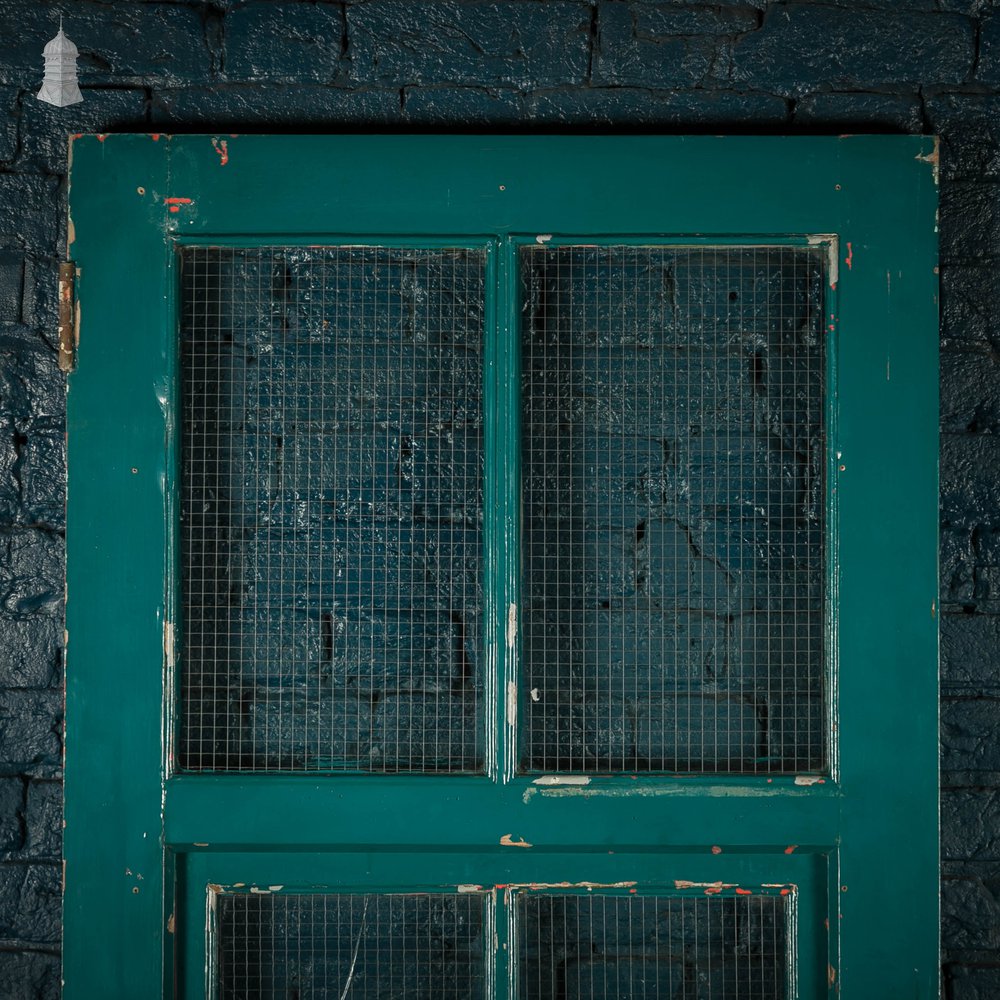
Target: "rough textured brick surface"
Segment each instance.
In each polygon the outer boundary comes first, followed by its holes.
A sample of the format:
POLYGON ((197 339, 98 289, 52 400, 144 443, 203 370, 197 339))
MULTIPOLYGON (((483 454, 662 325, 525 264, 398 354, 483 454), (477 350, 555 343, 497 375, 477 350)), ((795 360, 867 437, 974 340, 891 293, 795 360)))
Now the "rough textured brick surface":
MULTIPOLYGON (((738 131, 939 132, 942 137, 942 423, 942 638, 946 788, 942 804, 945 852, 944 954, 948 1000, 988 1000, 1000 995, 1000 927, 992 869, 1000 837, 991 734, 1000 729, 1000 464, 997 387, 1000 227, 1000 16, 991 0, 842 0, 820 4, 758 0, 717 6, 686 2, 432 3, 395 0, 339 3, 118 3, 0 0, 0 860, 0 996, 30 1000, 57 996, 59 977, 55 867, 31 867, 25 860, 53 861, 58 852, 58 723, 60 677, 63 382, 54 365, 54 280, 63 232, 66 131, 133 129, 296 131, 353 128, 582 128, 738 131), (79 48, 84 104, 58 110, 37 102, 42 46, 54 32, 59 11, 79 48)), ((692 635, 675 671, 707 670, 739 633, 692 635)), ((579 656, 613 655, 620 664, 650 651, 618 648, 613 625, 595 617, 579 656)), ((573 753, 593 753, 585 709, 571 716, 573 753)), ((300 738, 275 717, 242 720, 272 733, 280 748, 300 738)), ((350 624, 361 636, 393 625, 375 618, 350 624)), ((385 718, 414 708, 399 701, 380 710, 385 718)), ((622 730, 608 736, 617 748, 633 738, 622 730)), ((353 670, 346 652, 334 669, 353 670)), ((558 631, 537 641, 564 644, 558 631)))

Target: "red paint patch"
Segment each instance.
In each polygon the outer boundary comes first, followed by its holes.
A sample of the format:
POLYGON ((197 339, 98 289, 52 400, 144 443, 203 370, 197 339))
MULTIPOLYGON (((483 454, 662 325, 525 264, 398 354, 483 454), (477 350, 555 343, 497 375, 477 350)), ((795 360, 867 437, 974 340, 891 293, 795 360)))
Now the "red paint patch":
POLYGON ((736 888, 735 890, 736 894, 741 895, 752 895, 752 890, 741 888, 736 888))
POLYGON ((783 850, 786 855, 792 854, 796 849, 799 845, 790 845, 783 850))
POLYGON ((153 133, 152 132, 151 137, 153 141, 159 141, 160 137, 160 133, 153 133))
POLYGON ((713 895, 721 893, 721 888, 712 886, 704 889, 704 894, 709 895, 713 895))
POLYGON ((853 254, 852 243, 848 241, 847 246, 848 250, 848 254, 845 259, 845 263, 849 270, 852 270, 853 254))
POLYGON ((637 892, 638 891, 634 888, 633 888, 628 891, 632 894, 636 894, 637 892))
POLYGON ((99 141, 103 143, 107 137, 107 134, 99 134, 97 135, 98 141, 99 141))
POLYGON ((782 896, 786 896, 790 894, 790 890, 788 888, 784 888, 780 890, 780 895, 782 896))
POLYGON ((716 845, 711 847, 711 852, 714 856, 722 853, 722 848, 716 845))
POLYGON ((224 166, 229 162, 228 147, 226 140, 219 141, 219 140, 213 137, 212 142, 214 148, 220 158, 220 165, 224 166))

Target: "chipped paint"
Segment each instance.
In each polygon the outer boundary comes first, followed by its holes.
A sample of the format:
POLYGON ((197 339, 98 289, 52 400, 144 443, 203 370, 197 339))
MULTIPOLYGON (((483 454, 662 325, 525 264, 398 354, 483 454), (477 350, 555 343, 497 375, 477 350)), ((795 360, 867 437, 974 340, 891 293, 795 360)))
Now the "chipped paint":
POLYGON ((176 213, 180 211, 180 206, 185 205, 185 206, 193 204, 193 199, 184 197, 165 197, 164 202, 171 213, 176 213))
POLYGON ((589 881, 571 882, 567 881, 547 883, 538 882, 522 883, 510 883, 498 884, 494 888, 498 890, 526 890, 533 891, 557 889, 585 889, 589 890, 602 889, 623 889, 637 886, 638 882, 633 880, 608 883, 602 883, 589 881))
POLYGON ((513 650, 515 645, 517 633, 517 604, 513 602, 509 605, 507 618, 506 637, 506 642, 508 650, 513 650))
POLYGON ((784 854, 789 855, 791 854, 797 849, 798 845, 796 844, 787 846, 784 850, 784 854))
POLYGON ((567 786, 584 786, 590 784, 591 778, 585 775, 544 775, 533 780, 535 785, 552 786, 564 785, 567 786))
MULTIPOLYGON (((681 784, 670 786, 637 783, 626 785, 601 785, 595 782, 588 787, 560 784, 554 787, 527 788, 523 796, 525 803, 534 793, 549 797, 575 796, 586 797, 606 796, 610 798, 687 796, 702 797, 743 797, 752 798, 761 797, 807 795, 806 791, 785 785, 744 786, 736 785, 708 786, 681 784)), ((796 780, 795 785, 810 785, 816 783, 823 783, 825 779, 808 777, 800 781, 796 780)))
POLYGON ((847 243, 847 248, 848 252, 844 262, 849 270, 852 270, 853 266, 853 249, 852 244, 849 240, 847 243))
POLYGON ((220 158, 220 165, 223 166, 227 165, 229 160, 228 148, 228 144, 226 140, 219 140, 213 136, 212 141, 213 147, 220 158))
POLYGON ((827 976, 828 986, 832 989, 835 983, 837 975, 836 970, 831 964, 828 964, 827 976))
POLYGON ((714 856, 722 853, 722 847, 715 845, 711 846, 711 852, 714 856))
POLYGON ((733 883, 725 883, 720 881, 712 882, 701 882, 685 880, 674 880, 675 889, 681 890, 686 889, 711 889, 717 891, 724 889, 729 889, 736 888, 737 884, 733 883))
POLYGON ((824 784, 826 780, 821 777, 810 775, 797 775, 794 780, 794 784, 798 786, 810 786, 818 784, 824 784))
POLYGON ((461 884, 456 887, 458 893, 463 894, 482 892, 482 886, 478 884, 461 884))
POLYGON ((194 847, 204 848, 209 846, 209 842, 192 842, 194 847))
POLYGON ((507 833, 501 836, 499 843, 503 846, 525 848, 530 848, 534 845, 521 838, 515 841, 512 834, 507 833))
POLYGON ((163 626, 163 644, 167 670, 173 670, 175 666, 175 628, 173 622, 166 620, 163 626))
POLYGON ((532 701, 536 703, 540 701, 540 693, 538 688, 532 688, 530 692, 530 696, 532 701))
POLYGON ((833 234, 808 235, 807 241, 810 246, 825 246, 827 250, 828 270, 828 280, 830 289, 836 289, 839 278, 839 238, 833 234))
POLYGON ((543 245, 549 242, 552 238, 552 234, 538 234, 535 239, 537 244, 543 245))
POLYGON ((940 170, 940 136, 933 136, 933 151, 927 155, 919 154, 915 157, 916 161, 927 163, 931 165, 934 184, 939 186, 940 170))
POLYGON ((516 726, 517 712, 517 686, 515 682, 511 681, 507 683, 506 708, 506 713, 507 723, 510 728, 516 726))
POLYGON ((168 918, 166 926, 167 933, 171 934, 175 934, 175 913, 171 912, 168 918))

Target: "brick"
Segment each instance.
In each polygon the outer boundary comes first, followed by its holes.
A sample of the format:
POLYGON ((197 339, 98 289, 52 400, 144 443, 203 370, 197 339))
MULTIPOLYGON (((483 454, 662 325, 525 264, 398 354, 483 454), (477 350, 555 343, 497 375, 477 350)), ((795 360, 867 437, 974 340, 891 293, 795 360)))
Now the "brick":
POLYGON ((1000 482, 995 473, 1000 466, 1000 435, 956 435, 944 434, 941 439, 941 509, 943 526, 963 526, 974 528, 978 526, 995 511, 1000 510, 1000 482))
POLYGON ((976 78, 979 82, 989 84, 1000 84, 1000 16, 995 12, 990 12, 980 21, 980 37, 979 58, 977 64, 976 78))
POLYGON ((939 83, 958 83, 964 81, 972 68, 974 49, 972 22, 958 15, 844 8, 795 2, 767 8, 760 30, 745 34, 735 42, 733 61, 733 81, 784 94, 794 94, 820 86, 845 91, 893 85, 915 85, 930 78, 939 83))
MULTIPOLYGON (((481 406, 482 363, 478 354, 464 349, 401 344, 373 346, 361 344, 344 349, 334 341, 329 348, 312 356, 298 348, 261 349, 259 362, 248 364, 236 357, 226 371, 240 398, 233 421, 245 420, 252 432, 257 425, 281 434, 283 424, 322 421, 370 428, 388 420, 405 432, 419 419, 431 423, 440 420, 450 424, 479 419, 481 406), (245 418, 241 412, 243 398, 253 402, 245 418)), ((327 428, 342 433, 348 428, 327 428)))
POLYGON ((266 607, 272 604, 276 587, 275 564, 279 559, 282 592, 296 595, 296 607, 325 607, 331 602, 340 602, 340 606, 391 608, 410 606, 441 609, 474 605, 478 560, 478 540, 467 536, 461 528, 445 525, 432 532, 420 525, 387 522, 381 527, 339 525, 312 539, 278 534, 251 539, 243 551, 244 605, 266 607))
MULTIPOLYGON (((652 455, 657 449, 648 439, 660 438, 660 458, 652 464, 655 469, 676 458, 677 445, 670 439, 699 434, 705 428, 744 427, 753 402, 749 362, 737 356, 699 359, 681 352, 658 352, 639 348, 591 347, 557 348, 525 344, 523 421, 525 432, 536 453, 532 462, 542 463, 534 490, 552 480, 553 471, 548 468, 554 426, 572 425, 574 444, 577 435, 608 441, 612 453, 623 456, 631 448, 637 453, 652 455), (686 387, 699 385, 709 376, 718 392, 691 392, 686 387), (621 441, 611 449, 610 443, 617 437, 621 441)), ((630 509, 649 511, 652 494, 668 487, 662 478, 636 485, 630 509)), ((592 497, 600 484, 587 487, 592 497)), ((575 504, 575 497, 564 502, 575 504)))
POLYGON ((1000 616, 976 614, 946 614, 941 617, 941 683, 945 693, 977 693, 992 694, 1000 690, 1000 616))
POLYGON ((985 348, 978 350, 944 350, 941 355, 941 430, 945 433, 996 433, 1000 428, 1000 353, 985 348))
POLYGON ((5 939, 26 944, 57 944, 60 938, 60 917, 61 895, 60 866, 43 864, 31 865, 0 863, 0 940, 5 939))
POLYGON ((752 13, 731 9, 729 15, 710 8, 681 9, 635 4, 601 3, 597 13, 598 40, 594 58, 593 77, 595 83, 607 86, 643 86, 655 88, 679 88, 698 85, 711 76, 725 76, 728 58, 724 36, 756 25, 756 18, 752 13))
POLYGON ((672 996, 682 995, 686 981, 684 964, 680 960, 674 961, 628 956, 623 960, 599 958, 567 961, 564 972, 566 1000, 616 1000, 621 997, 672 996))
POLYGON ((732 684, 748 692, 766 689, 804 692, 819 696, 824 672, 824 622, 820 602, 816 601, 812 612, 800 607, 793 611, 777 610, 740 615, 735 623, 728 651, 728 675, 732 684))
POLYGON ((850 128, 852 132, 881 132, 892 131, 919 133, 924 129, 921 102, 916 96, 872 93, 824 93, 806 94, 795 103, 795 123, 817 127, 828 126, 850 128))
POLYGON ((532 411, 533 423, 545 436, 540 439, 529 439, 524 492, 527 517, 552 522, 572 520, 593 527, 617 526, 634 528, 643 519, 664 515, 670 493, 664 443, 656 439, 590 432, 586 427, 572 434, 555 437, 551 432, 552 425, 541 424, 532 411))
POLYGON ((367 694, 400 691, 448 696, 460 683, 475 684, 475 665, 478 655, 475 623, 467 635, 461 621, 454 621, 452 616, 405 613, 370 615, 359 612, 347 612, 331 615, 331 670, 336 687, 367 694))
POLYGON ((581 702, 571 701, 550 688, 540 687, 540 702, 525 700, 522 710, 527 716, 527 766, 542 770, 622 770, 633 765, 635 740, 633 713, 624 699, 606 694, 587 694, 581 702))
POLYGON ((469 525, 474 531, 480 520, 482 508, 483 443, 480 429, 476 427, 468 429, 447 427, 439 429, 432 427, 420 434, 404 439, 400 467, 402 482, 409 487, 415 517, 437 522, 447 521, 469 525))
POLYGON ((21 850, 25 841, 26 816, 25 783, 20 777, 13 778, 0 778, 0 857, 6 857, 21 850))
POLYGON ((0 995, 9 1000, 58 1000, 61 994, 61 971, 60 958, 57 953, 34 950, 22 952, 4 952, 0 961, 0 995))
POLYGON ((386 0, 377 4, 348 5, 347 12, 351 79, 361 82, 380 82, 400 87, 438 83, 525 88, 579 83, 586 77, 589 61, 590 5, 563 1, 498 6, 488 2, 417 4, 386 0))
POLYGON ((730 594, 730 582, 724 567, 717 560, 703 557, 691 531, 682 523, 672 520, 659 520, 649 522, 638 548, 637 560, 641 591, 677 609, 709 609, 718 613, 729 606, 730 594))
POLYGON ((614 527, 576 530, 559 526, 547 527, 536 522, 526 528, 525 551, 525 583, 528 600, 532 602, 586 600, 607 606, 638 594, 635 530, 614 527))
POLYGON ((0 419, 0 523, 10 525, 19 522, 21 513, 21 493, 17 470, 20 444, 24 437, 9 423, 0 419))
POLYGON ((1000 795, 995 788, 973 789, 956 789, 944 788, 941 798, 941 829, 942 833, 941 856, 944 861, 983 861, 994 862, 1000 860, 1000 795))
POLYGON ((926 114, 929 130, 941 136, 941 176, 945 181, 983 177, 1000 178, 1000 95, 985 93, 942 93, 926 98, 926 114))
POLYGON ((739 769, 757 760, 763 739, 753 705, 736 699, 679 695, 661 697, 652 696, 637 707, 636 754, 648 761, 651 768, 668 770, 739 769))
POLYGON ((499 126, 517 124, 524 119, 521 96, 517 91, 505 89, 485 89, 478 87, 417 86, 405 88, 403 95, 403 118, 409 123, 425 125, 438 124, 465 127, 475 124, 487 125, 494 128, 499 126))
POLYGON ((778 125, 789 121, 789 103, 782 98, 772 94, 705 89, 661 91, 641 87, 610 87, 562 88, 533 92, 525 97, 524 117, 533 122, 555 125, 604 124, 620 127, 631 125, 655 125, 681 127, 729 126, 738 121, 753 121, 762 125, 778 125))
POLYGON ((45 420, 34 423, 28 430, 25 441, 21 449, 19 469, 22 498, 21 523, 61 529, 65 526, 66 468, 66 436, 64 428, 47 426, 45 420))
POLYGON ((941 268, 941 311, 943 346, 969 347, 988 346, 994 349, 1000 348, 1000 329, 993 320, 1000 303, 1000 269, 981 263, 953 264, 941 268))
POLYGON ((946 878, 942 879, 942 948, 952 951, 988 951, 1000 948, 1000 903, 997 896, 1000 885, 993 881, 987 883, 978 878, 946 878))
POLYGON ((25 431, 40 418, 48 418, 48 426, 63 428, 65 416, 66 377, 58 370, 56 356, 53 351, 44 348, 28 349, 23 345, 17 346, 2 344, 0 348, 0 397, 3 401, 3 409, 13 420, 18 429, 25 431))
POLYGON ((47 688, 59 684, 63 635, 62 618, 45 607, 36 614, 16 618, 5 614, 0 615, 0 688, 47 688))
POLYGON ((963 699, 944 698, 941 704, 941 764, 944 784, 970 783, 980 785, 994 784, 996 773, 1000 773, 1000 747, 996 741, 997 726, 1000 722, 1000 699, 993 698, 963 699))
MULTIPOLYGON (((54 342, 58 323, 58 288, 57 265, 55 260, 28 255, 24 261, 22 296, 20 307, 21 321, 24 325, 38 328, 54 342)), ((50 348, 48 353, 55 353, 50 348)))
POLYGON ((337 74, 341 59, 342 33, 341 13, 336 6, 257 2, 252 1, 226 11, 224 23, 226 42, 225 76, 232 81, 280 81, 298 85, 306 81, 331 82, 337 74))
POLYGON ((146 131, 147 92, 139 87, 107 89, 83 86, 84 102, 61 109, 28 96, 23 100, 21 116, 21 144, 17 161, 18 168, 56 174, 67 174, 68 134, 131 131, 146 131))
POLYGON ((27 842, 24 854, 34 860, 47 860, 57 862, 61 861, 62 843, 63 796, 63 786, 61 782, 45 781, 32 781, 28 784, 25 823, 27 830, 27 842))
POLYGON ((59 178, 51 175, 0 172, 0 249, 26 250, 38 254, 57 254, 60 229, 59 215, 63 208, 59 178))
POLYGON ((953 964, 949 963, 945 968, 949 1000, 993 1000, 1000 995, 1000 965, 974 966, 964 966, 957 963, 953 964))
POLYGON ((243 748, 244 759, 252 762, 255 767, 278 768, 313 768, 336 767, 346 762, 348 767, 364 766, 371 756, 371 712, 369 700, 327 690, 321 697, 319 692, 285 688, 257 689, 249 704, 243 748))
POLYGON ((21 322, 21 317, 24 280, 24 258, 22 254, 8 251, 0 251, 0 319, 7 322, 21 322))
POLYGON ((940 252, 942 261, 945 265, 1000 255, 1000 181, 954 181, 943 186, 940 192, 940 252))
POLYGON ((538 687, 542 703, 560 694, 553 686, 556 676, 575 690, 640 698, 652 690, 682 686, 686 688, 718 683, 726 668, 728 628, 724 620, 701 615, 641 610, 564 610, 541 612, 528 609, 522 617, 522 652, 526 673, 526 687, 538 687))
POLYGON ((472 696, 400 694, 387 694, 377 704, 372 725, 371 763, 374 770, 433 770, 438 767, 454 770, 478 770, 482 764, 481 738, 476 701, 472 696))
POLYGON ((9 690, 0 692, 0 774, 22 773, 44 777, 57 777, 61 768, 61 738, 62 696, 60 691, 32 691, 9 690))
MULTIPOLYGON (((162 127, 178 126, 216 132, 245 131, 250 127, 272 128, 277 120, 283 128, 322 126, 336 127, 398 122, 403 117, 398 89, 354 89, 306 83, 292 86, 274 83, 232 84, 220 83, 210 87, 154 88, 150 116, 153 124, 162 127)), ((230 148, 230 165, 238 165, 238 146, 234 143, 230 148)))
POLYGON ((48 532, 27 529, 0 533, 0 610, 15 618, 25 618, 40 613, 57 614, 62 600, 64 569, 64 541, 59 537, 48 532))

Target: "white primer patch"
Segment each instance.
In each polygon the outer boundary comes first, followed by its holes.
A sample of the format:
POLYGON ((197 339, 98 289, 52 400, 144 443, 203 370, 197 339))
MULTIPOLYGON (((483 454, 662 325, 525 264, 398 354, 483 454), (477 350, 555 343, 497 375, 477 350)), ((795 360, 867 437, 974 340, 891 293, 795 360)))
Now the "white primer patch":
POLYGON ((839 279, 839 239, 837 235, 829 234, 809 235, 806 240, 810 246, 821 246, 826 244, 828 259, 828 281, 831 289, 835 289, 839 279))
POLYGON ((825 780, 818 776, 800 775, 795 777, 794 784, 798 786, 811 786, 822 782, 825 780))
POLYGON ((544 775, 534 780, 534 785, 553 786, 564 785, 575 786, 585 786, 589 784, 591 780, 590 776, 582 775, 544 775))
POLYGON ((540 234, 536 236, 536 243, 542 245, 548 243, 552 238, 552 234, 540 234))

